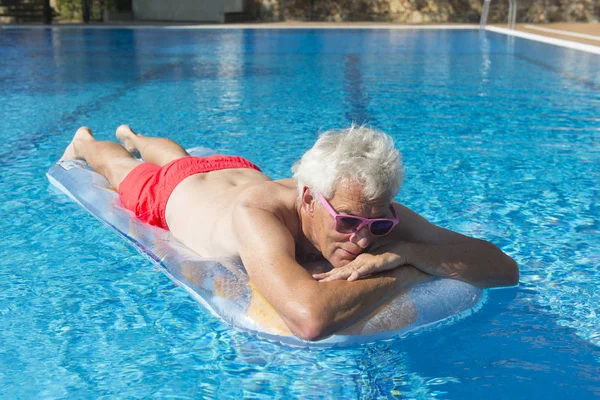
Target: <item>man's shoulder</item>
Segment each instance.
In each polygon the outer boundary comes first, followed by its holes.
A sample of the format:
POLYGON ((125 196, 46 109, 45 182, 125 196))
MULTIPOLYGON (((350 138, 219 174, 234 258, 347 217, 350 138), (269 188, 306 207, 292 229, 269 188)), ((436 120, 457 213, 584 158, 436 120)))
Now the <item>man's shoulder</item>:
POLYGON ((271 211, 294 208, 295 200, 297 193, 293 180, 289 179, 260 182, 245 187, 239 192, 238 204, 245 207, 265 209, 271 211))
POLYGON ((270 214, 274 217, 273 221, 277 220, 293 232, 297 229, 298 217, 296 206, 298 196, 294 181, 290 180, 283 180, 262 182, 246 187, 240 194, 237 202, 236 207, 243 207, 245 211, 253 215, 258 216, 264 213, 270 214))
POLYGON ((431 223, 421 215, 404 205, 394 200, 393 205, 400 222, 397 226, 394 231, 395 232, 394 239, 398 240, 398 239, 411 241, 415 239, 415 237, 419 236, 419 232, 431 226, 431 223))
POLYGON ((245 230, 251 230, 255 233, 259 231, 266 232, 278 232, 281 234, 287 230, 293 237, 298 229, 298 216, 295 205, 297 196, 295 188, 288 185, 284 182, 272 181, 270 182, 263 182, 247 186, 240 192, 232 210, 233 216, 233 224, 245 230))
POLYGON ((245 185, 240 192, 240 197, 247 201, 271 199, 275 197, 289 197, 291 193, 296 193, 296 188, 293 179, 282 179, 280 180, 274 180, 255 182, 249 185, 245 185))
POLYGON ((422 218, 419 214, 414 211, 406 206, 396 201, 393 201, 393 206, 400 220, 403 217, 413 217, 422 218))

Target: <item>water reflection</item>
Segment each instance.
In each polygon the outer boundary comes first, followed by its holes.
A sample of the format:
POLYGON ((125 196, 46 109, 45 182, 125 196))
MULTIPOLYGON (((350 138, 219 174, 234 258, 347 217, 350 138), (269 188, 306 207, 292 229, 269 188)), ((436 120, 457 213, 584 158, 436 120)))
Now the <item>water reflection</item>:
POLYGON ((304 349, 291 349, 262 341, 248 340, 242 335, 234 335, 229 338, 237 350, 218 356, 213 368, 221 373, 224 381, 236 382, 235 385, 222 385, 221 394, 226 397, 253 396, 269 398, 275 396, 285 398, 383 398, 423 396, 430 396, 447 383, 455 382, 455 378, 437 377, 433 378, 422 376, 409 369, 405 352, 397 347, 397 342, 392 341, 351 349, 321 351, 304 349))

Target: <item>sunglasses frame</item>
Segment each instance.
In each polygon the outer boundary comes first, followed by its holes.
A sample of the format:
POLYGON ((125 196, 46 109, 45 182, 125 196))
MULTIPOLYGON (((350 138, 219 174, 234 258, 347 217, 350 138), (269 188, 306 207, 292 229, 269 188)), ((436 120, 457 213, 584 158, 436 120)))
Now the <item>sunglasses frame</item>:
POLYGON ((374 236, 384 236, 390 233, 399 222, 399 219, 395 210, 392 204, 390 204, 390 209, 394 218, 395 219, 385 218, 377 218, 373 219, 360 217, 352 215, 338 213, 329 202, 320 192, 316 192, 317 196, 328 212, 335 220, 335 231, 342 234, 351 234, 359 231, 366 225, 368 226, 370 234, 374 236), (360 221, 359 225, 350 232, 341 232, 338 228, 338 224, 341 218, 347 218, 356 219, 360 221), (386 233, 380 234, 375 234, 372 230, 372 224, 381 221, 391 222, 392 224, 390 228, 386 233))

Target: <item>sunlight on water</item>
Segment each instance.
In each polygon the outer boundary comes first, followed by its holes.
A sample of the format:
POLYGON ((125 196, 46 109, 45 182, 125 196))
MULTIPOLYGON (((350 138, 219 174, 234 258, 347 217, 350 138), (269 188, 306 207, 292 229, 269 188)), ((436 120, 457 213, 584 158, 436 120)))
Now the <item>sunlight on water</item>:
POLYGON ((0 274, 0 396, 16 398, 143 398, 148 397, 213 398, 515 398, 534 391, 541 398, 593 398, 600 394, 600 269, 599 146, 600 58, 580 52, 476 31, 261 31, 4 29, 0 31, 0 135, 4 141, 0 163, 0 216, 3 220, 0 274), (289 176, 291 166, 323 130, 364 121, 393 135, 404 155, 407 181, 398 199, 439 225, 494 242, 519 262, 521 269, 521 287, 492 292, 482 310, 465 320, 414 336, 348 349, 319 351, 282 347, 233 330, 210 315, 123 241, 66 197, 49 188, 45 175, 79 125, 89 125, 100 139, 113 139, 116 126, 126 122, 142 133, 168 136, 188 147, 200 145, 249 158, 275 179, 289 176))

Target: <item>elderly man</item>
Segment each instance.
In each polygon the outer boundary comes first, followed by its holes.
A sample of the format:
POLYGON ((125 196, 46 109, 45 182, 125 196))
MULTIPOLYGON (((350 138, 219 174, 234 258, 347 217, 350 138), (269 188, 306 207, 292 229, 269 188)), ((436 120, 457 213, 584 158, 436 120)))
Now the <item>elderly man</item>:
POLYGON ((325 132, 293 167, 294 178, 273 181, 248 160, 234 156, 191 157, 180 145, 168 139, 145 137, 122 124, 115 133, 121 144, 97 141, 88 128, 82 127, 76 133, 61 160, 82 159, 117 188, 123 204, 145 222, 170 230, 177 239, 201 255, 209 257, 240 257, 252 281, 294 334, 302 339, 315 340, 331 334, 363 318, 400 291, 431 276, 459 279, 481 287, 516 285, 519 275, 516 263, 494 245, 438 227, 393 200, 400 188, 402 177, 401 157, 389 135, 364 127, 352 127, 345 130, 325 132), (329 273, 311 274, 301 263, 326 259, 334 267, 329 273), (132 153, 140 153, 145 162, 138 161, 132 153))

